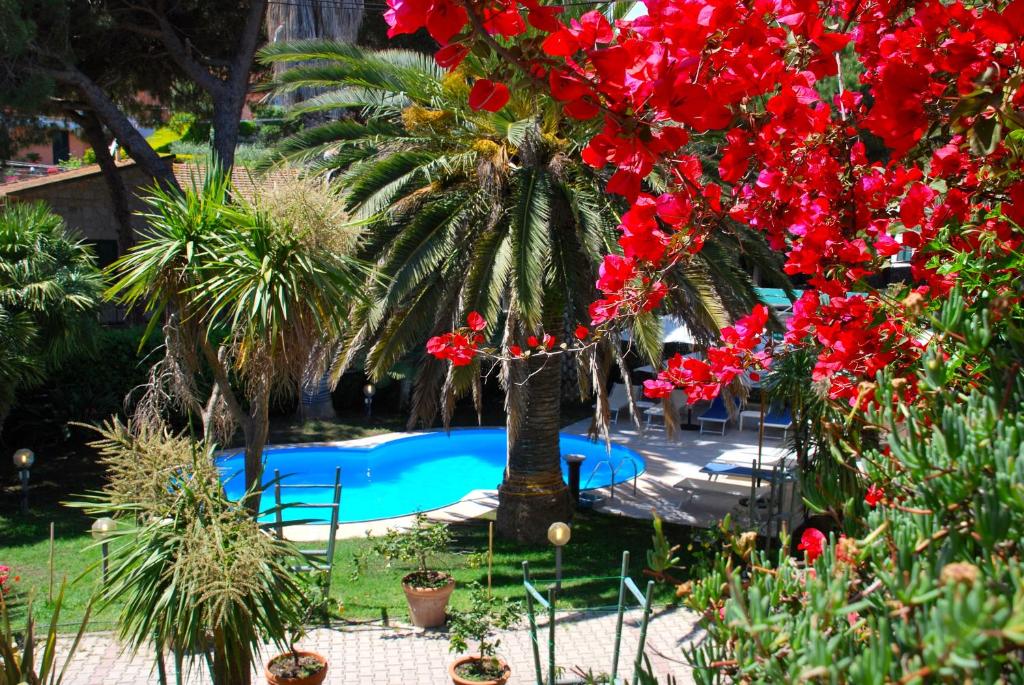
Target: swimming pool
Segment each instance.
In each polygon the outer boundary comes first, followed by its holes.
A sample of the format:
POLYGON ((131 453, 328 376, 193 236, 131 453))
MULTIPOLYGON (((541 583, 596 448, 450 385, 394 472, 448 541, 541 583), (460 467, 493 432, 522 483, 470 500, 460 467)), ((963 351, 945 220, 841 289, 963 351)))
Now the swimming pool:
MULTIPOLYGON (((265 482, 273 479, 274 469, 280 470, 283 483, 333 484, 335 467, 341 466, 342 491, 340 522, 355 522, 400 516, 439 508, 457 502, 473 489, 495 489, 502 479, 506 456, 506 433, 504 429, 484 428, 423 433, 395 439, 370 447, 306 445, 270 446, 263 452, 266 460, 265 482)), ((641 474, 645 465, 641 456, 628 448, 613 444, 609 455, 603 441, 593 442, 584 436, 563 433, 560 437, 561 454, 584 454, 581 472, 582 486, 593 488, 610 485, 612 473, 607 464, 598 464, 607 458, 616 469, 616 483, 631 480, 634 472, 632 460, 641 474)), ((243 494, 243 454, 239 452, 223 455, 218 462, 228 495, 237 499, 243 494)), ((285 490, 281 491, 283 501, 330 502, 330 489, 285 490)), ((284 518, 290 520, 315 519, 328 520, 327 509, 291 509, 285 511, 284 518)), ((269 488, 263 495, 262 507, 267 510, 274 505, 273 492, 269 488)), ((566 465, 562 461, 563 475, 567 476, 566 465)))

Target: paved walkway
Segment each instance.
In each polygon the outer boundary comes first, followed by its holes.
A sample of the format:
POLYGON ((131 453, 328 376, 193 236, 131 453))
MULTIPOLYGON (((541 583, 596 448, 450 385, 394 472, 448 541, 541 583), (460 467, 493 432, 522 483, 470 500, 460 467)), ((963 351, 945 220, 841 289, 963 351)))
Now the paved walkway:
MULTIPOLYGON (((443 685, 450 682, 446 669, 451 659, 446 633, 377 626, 314 629, 301 644, 326 656, 330 663, 327 684, 338 685, 443 685)), ((564 682, 572 682, 571 672, 574 667, 592 668, 595 674, 610 671, 616 618, 613 612, 573 612, 558 615, 556 619, 557 665, 564 669, 564 682)), ((65 685, 104 685, 158 683, 152 654, 142 654, 132 657, 123 654, 112 636, 103 632, 85 636, 73 660, 65 685)), ((683 662, 681 647, 695 637, 695 614, 683 609, 672 609, 655 614, 650 621, 646 651, 661 683, 668 683, 668 675, 674 676, 678 685, 693 683, 690 670, 683 662)), ((500 652, 514 671, 509 685, 534 685, 534 669, 529 631, 522 629, 501 635, 500 652)), ((619 672, 622 677, 630 675, 639 635, 640 611, 626 612, 619 672)), ((186 680, 189 685, 209 682, 204 665, 197 665, 186 680)), ((546 620, 540 636, 542 660, 546 665, 546 620)), ((168 658, 169 682, 174 683, 173 666, 168 658)), ((265 682, 261 672, 252 682, 265 682)))

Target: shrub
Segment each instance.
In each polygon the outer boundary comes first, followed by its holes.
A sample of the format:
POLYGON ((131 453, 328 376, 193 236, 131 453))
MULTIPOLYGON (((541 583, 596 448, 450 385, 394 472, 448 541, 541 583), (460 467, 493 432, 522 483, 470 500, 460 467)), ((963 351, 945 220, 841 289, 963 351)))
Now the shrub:
POLYGON ((447 524, 440 522, 430 522, 424 514, 418 513, 412 528, 405 531, 390 528, 373 546, 373 552, 390 561, 397 560, 416 563, 416 570, 405 578, 407 583, 420 588, 441 587, 447 584, 450 579, 449 575, 430 568, 430 559, 448 553, 451 540, 451 535, 447 524))
POLYGON ((959 253, 960 284, 945 303, 928 308, 914 297, 904 304, 917 307, 932 340, 916 372, 918 393, 904 394, 908 382, 885 371, 867 391, 874 402, 866 414, 848 412, 843 424, 826 426, 825 439, 815 458, 848 464, 861 479, 858 496, 841 499, 841 490, 821 490, 810 497, 839 528, 829 536, 811 527, 799 539, 802 561, 782 551, 774 554, 753 550, 721 556, 713 569, 692 587, 689 604, 703 616, 708 638, 689 652, 697 681, 787 682, 818 680, 829 682, 1024 682, 1024 573, 1024 393, 1021 285, 1018 279, 1024 256, 1008 254, 994 264, 959 253))
MULTIPOLYGON (((478 584, 472 584, 469 609, 453 611, 449 621, 450 651, 460 653, 469 652, 470 642, 477 642, 477 662, 465 665, 473 670, 472 673, 481 679, 494 678, 501 675, 502 669, 495 657, 501 640, 492 639, 496 630, 507 630, 517 625, 521 620, 523 612, 521 604, 492 596, 478 584)), ((466 674, 460 673, 464 677, 470 678, 466 674)))
POLYGON ((143 331, 142 327, 126 328, 99 328, 93 339, 93 349, 79 353, 68 359, 42 385, 24 394, 22 400, 12 413, 9 427, 11 432, 32 433, 43 435, 66 435, 70 421, 89 423, 104 420, 114 415, 126 416, 126 404, 130 405, 135 390, 147 382, 150 364, 150 354, 160 345, 158 340, 149 340, 140 352, 139 347, 143 331))
POLYGON ((283 648, 290 628, 301 623, 309 603, 288 564, 300 554, 291 544, 269 536, 242 505, 226 497, 210 445, 173 434, 161 426, 144 424, 132 428, 115 421, 99 429, 100 439, 95 444, 112 476, 105 490, 72 504, 93 516, 111 516, 120 522, 110 541, 108 582, 98 591, 101 607, 118 606, 117 634, 134 651, 154 640, 159 648, 173 644, 181 651, 211 655, 214 685, 243 685, 249 682, 251 666, 265 639, 283 648))

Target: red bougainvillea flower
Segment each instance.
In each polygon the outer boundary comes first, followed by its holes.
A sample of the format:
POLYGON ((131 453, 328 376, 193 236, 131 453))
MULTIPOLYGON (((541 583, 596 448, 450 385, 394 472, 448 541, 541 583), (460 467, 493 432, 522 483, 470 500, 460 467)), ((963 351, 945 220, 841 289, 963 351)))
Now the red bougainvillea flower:
POLYGON ((589 330, 586 326, 580 325, 575 328, 574 334, 577 339, 582 340, 586 339, 589 334, 589 330))
POLYGON ((804 531, 797 549, 806 553, 808 563, 813 563, 823 552, 827 540, 824 534, 819 530, 815 528, 807 528, 804 531))
POLYGON ((483 330, 486 326, 486 322, 482 315, 475 311, 471 311, 467 316, 467 324, 470 329, 478 332, 483 330))
POLYGON ((875 484, 871 484, 868 488, 864 498, 865 502, 872 508, 876 507, 881 502, 884 500, 885 494, 881 487, 875 484))
POLYGON ((553 349, 557 341, 555 337, 549 334, 544 334, 543 339, 543 343, 545 348, 549 351, 553 349))
POLYGON ((478 111, 498 112, 506 105, 510 98, 510 92, 506 85, 494 82, 488 79, 477 79, 470 92, 468 100, 471 109, 478 111))
POLYGON ((511 356, 516 357, 520 357, 522 354, 522 350, 520 346, 514 344, 509 346, 508 351, 511 356))
POLYGON ((539 344, 539 339, 535 336, 532 335, 527 338, 527 345, 530 347, 537 347, 539 344))
POLYGON ((473 362, 481 336, 477 336, 472 339, 460 333, 447 333, 440 336, 434 336, 427 341, 427 349, 428 353, 439 359, 451 361, 454 366, 466 366, 473 362))
POLYGON ((452 43, 438 50, 434 57, 437 64, 443 68, 451 70, 458 66, 463 60, 469 52, 469 48, 461 43, 452 43))

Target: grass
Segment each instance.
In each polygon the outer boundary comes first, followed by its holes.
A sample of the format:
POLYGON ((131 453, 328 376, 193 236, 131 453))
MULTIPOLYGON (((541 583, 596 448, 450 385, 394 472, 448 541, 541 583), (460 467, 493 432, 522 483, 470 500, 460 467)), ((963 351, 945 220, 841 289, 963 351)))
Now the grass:
MULTIPOLYGON (((563 551, 563 582, 559 606, 577 608, 607 608, 616 605, 618 593, 617 577, 621 566, 623 551, 630 551, 630 575, 641 586, 646 554, 651 545, 651 522, 597 513, 580 512, 574 521, 572 539, 563 551)), ((380 619, 383 613, 406 621, 407 610, 400 584, 402 577, 415 568, 410 564, 388 564, 368 552, 372 542, 366 539, 338 541, 331 595, 342 604, 341 616, 354 619, 380 619), (356 559, 361 556, 367 557, 361 569, 356 559)), ((496 595, 517 599, 524 598, 522 563, 527 560, 536 585, 545 587, 555 576, 554 555, 551 547, 532 548, 495 538, 491 587, 496 595)), ((487 586, 487 565, 488 527, 484 521, 451 526, 454 540, 451 553, 431 563, 436 569, 451 572, 459 589, 475 582, 487 586)), ((674 543, 680 544, 684 564, 693 563, 700 548, 696 543, 693 550, 686 549, 694 540, 694 528, 666 525, 666 533, 674 543)), ((663 604, 674 600, 674 586, 662 584, 656 586, 655 600, 663 604)), ((451 601, 455 607, 468 606, 468 593, 456 590, 451 601)))
MULTIPOLYGON (((52 608, 47 599, 49 580, 49 520, 55 521, 55 591, 64 576, 68 581, 61 624, 68 630, 75 628, 100 577, 100 551, 87 531, 90 521, 77 512, 61 506, 45 510, 36 509, 28 516, 0 514, 0 563, 7 564, 20 579, 15 585, 21 597, 34 593, 36 617, 48 621, 52 608)), ((649 522, 595 513, 580 513, 575 519, 571 543, 564 549, 562 607, 609 607, 615 605, 618 589, 616 579, 624 550, 631 552, 631 576, 641 585, 646 550, 650 547, 651 527, 649 522)), ((407 620, 407 610, 400 580, 413 566, 402 564, 390 565, 369 552, 372 542, 366 538, 338 540, 331 594, 332 608, 345 620, 407 620)), ((539 586, 554 577, 554 560, 551 548, 529 548, 496 538, 493 563, 492 586, 496 595, 522 599, 522 561, 529 561, 532 576, 539 586)), ((453 525, 453 552, 433 561, 434 568, 451 572, 462 589, 474 582, 487 586, 487 524, 482 522, 453 525)), ((682 544, 683 565, 691 564, 701 549, 695 544, 696 552, 687 550, 695 531, 687 527, 666 525, 666 533, 673 542, 682 544)), ((91 629, 109 629, 117 613, 113 607, 95 614, 91 629)), ((674 600, 674 588, 669 585, 656 585, 655 600, 663 604, 674 600)), ((456 591, 451 602, 459 608, 467 602, 468 593, 456 591)), ((679 579, 689 577, 684 568, 679 579)))

